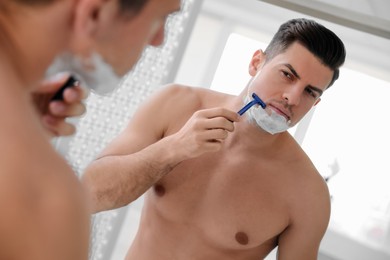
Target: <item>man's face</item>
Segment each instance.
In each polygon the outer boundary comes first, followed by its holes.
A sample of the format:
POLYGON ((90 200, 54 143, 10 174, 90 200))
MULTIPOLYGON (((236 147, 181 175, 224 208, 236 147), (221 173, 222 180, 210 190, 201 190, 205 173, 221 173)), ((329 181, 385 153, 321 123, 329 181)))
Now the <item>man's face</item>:
POLYGON ((138 60, 142 52, 147 45, 158 46, 162 44, 164 40, 164 29, 167 16, 172 13, 180 10, 180 0, 149 0, 139 13, 131 17, 127 17, 119 11, 119 0, 111 0, 109 4, 110 8, 104 8, 101 14, 101 18, 102 25, 97 33, 94 48, 103 58, 107 63, 112 65, 115 72, 119 75, 123 75, 129 71, 138 60))
POLYGON ((322 64, 320 60, 299 43, 293 43, 286 51, 265 62, 265 54, 261 52, 257 52, 252 59, 249 71, 253 77, 248 86, 250 93, 254 92, 260 96, 267 104, 267 109, 271 109, 275 112, 285 117, 287 121, 291 120, 291 127, 300 121, 309 110, 320 101, 320 97, 322 93, 330 83, 334 72, 329 68, 322 64))

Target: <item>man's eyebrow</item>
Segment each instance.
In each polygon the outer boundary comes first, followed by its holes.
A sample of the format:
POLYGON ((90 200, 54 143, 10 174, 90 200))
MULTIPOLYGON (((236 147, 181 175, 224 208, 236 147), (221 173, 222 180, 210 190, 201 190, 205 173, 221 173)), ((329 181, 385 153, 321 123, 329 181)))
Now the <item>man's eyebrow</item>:
POLYGON ((314 86, 310 85, 306 86, 308 87, 313 91, 314 91, 318 92, 319 96, 322 96, 323 92, 323 90, 314 86))
MULTIPOLYGON (((296 71, 291 64, 287 63, 288 64, 284 64, 296 78, 301 79, 299 75, 296 71)), ((308 87, 314 91, 318 92, 320 97, 323 93, 323 90, 317 87, 310 85, 306 86, 308 87)))
POLYGON ((296 71, 293 67, 292 65, 287 63, 288 64, 284 64, 284 66, 286 66, 296 78, 301 79, 297 72, 296 71))

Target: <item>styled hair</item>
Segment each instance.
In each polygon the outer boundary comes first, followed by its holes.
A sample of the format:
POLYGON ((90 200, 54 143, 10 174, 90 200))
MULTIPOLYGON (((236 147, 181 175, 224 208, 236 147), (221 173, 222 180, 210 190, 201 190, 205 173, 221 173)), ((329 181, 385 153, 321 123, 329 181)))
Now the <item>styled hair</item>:
POLYGON ((268 46, 265 51, 267 61, 270 60, 277 55, 284 52, 293 43, 298 42, 310 51, 315 56, 320 59, 320 61, 334 72, 333 77, 327 88, 328 88, 339 78, 339 69, 345 61, 346 55, 346 51, 343 43, 339 37, 333 32, 322 25, 312 20, 301 18, 299 19, 292 19, 281 25, 268 46))

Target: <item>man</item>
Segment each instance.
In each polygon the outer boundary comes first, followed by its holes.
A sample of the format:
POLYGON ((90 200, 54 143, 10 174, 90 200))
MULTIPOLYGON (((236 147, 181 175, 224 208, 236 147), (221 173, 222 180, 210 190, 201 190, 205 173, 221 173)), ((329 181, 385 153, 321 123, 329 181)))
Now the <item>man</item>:
POLYGON ((233 96, 204 89, 173 85, 165 88, 140 108, 122 134, 109 145, 98 159, 91 164, 83 178, 93 197, 95 212, 125 206, 144 192, 137 183, 149 182, 152 187, 146 195, 138 232, 127 254, 127 260, 178 259, 262 259, 278 245, 278 259, 284 260, 289 259, 317 259, 319 245, 328 224, 330 212, 330 199, 326 184, 306 154, 286 130, 299 122, 308 111, 320 101, 321 94, 338 78, 339 70, 345 59, 345 50, 342 42, 334 33, 313 21, 304 19, 295 19, 282 25, 265 51, 257 50, 250 61, 249 74, 253 77, 239 96, 233 96), (240 117, 235 113, 252 100, 252 93, 257 94, 266 104, 265 110, 256 104, 240 117))
MULTIPOLYGON (((83 95, 82 90, 64 91, 64 102, 51 101, 48 96, 52 97, 66 79, 55 79, 50 83, 46 82, 42 83, 52 62, 61 60, 65 56, 79 62, 76 71, 93 79, 95 68, 103 67, 114 75, 120 76, 129 70, 136 61, 146 44, 159 45, 163 40, 165 18, 172 12, 179 9, 180 0, 147 0, 143 1, 119 0, 0 0, 0 143, 3 147, 0 151, 0 203, 2 210, 0 217, 0 259, 74 260, 87 259, 88 255, 89 225, 90 210, 83 188, 69 166, 53 148, 50 143, 50 137, 54 135, 66 135, 73 131, 63 118, 82 113, 83 107, 80 103, 83 95)), ((52 70, 52 75, 59 71, 52 70)))

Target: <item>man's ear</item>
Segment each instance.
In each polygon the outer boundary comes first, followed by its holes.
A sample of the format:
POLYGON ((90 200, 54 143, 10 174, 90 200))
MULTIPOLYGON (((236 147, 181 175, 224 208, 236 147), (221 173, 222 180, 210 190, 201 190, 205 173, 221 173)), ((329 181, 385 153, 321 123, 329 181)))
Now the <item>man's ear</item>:
POLYGON ((260 50, 256 50, 252 57, 252 58, 249 65, 249 73, 252 77, 255 76, 259 69, 261 68, 262 64, 265 60, 265 54, 262 50, 258 49, 260 50))
POLYGON ((95 36, 98 29, 100 14, 103 7, 106 1, 102 0, 78 0, 74 7, 73 27, 74 37, 71 43, 72 44, 71 49, 82 55, 88 55, 95 36))

